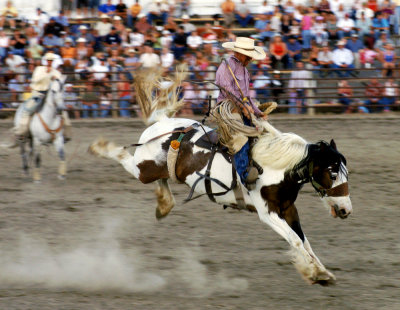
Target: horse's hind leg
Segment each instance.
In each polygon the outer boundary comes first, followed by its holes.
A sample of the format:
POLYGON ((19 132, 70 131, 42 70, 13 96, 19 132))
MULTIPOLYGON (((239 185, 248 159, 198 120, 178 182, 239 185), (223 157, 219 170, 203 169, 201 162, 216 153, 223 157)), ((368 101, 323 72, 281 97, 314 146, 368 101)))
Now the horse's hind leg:
POLYGON ((173 195, 171 191, 168 183, 168 179, 161 179, 157 180, 157 187, 155 192, 157 197, 157 201, 158 205, 156 209, 156 217, 157 219, 161 219, 168 215, 170 211, 171 211, 175 204, 175 201, 173 195))
POLYGON ((67 168, 66 162, 65 159, 64 144, 63 137, 60 135, 59 135, 54 142, 54 146, 58 154, 60 160, 59 164, 58 173, 58 177, 60 180, 64 180, 66 178, 67 168))
POLYGON ((34 163, 33 174, 33 181, 36 182, 40 182, 41 180, 40 168, 41 162, 41 158, 40 154, 41 146, 39 142, 34 140, 33 143, 33 157, 34 163))
POLYGON ((20 153, 22 158, 23 170, 26 176, 28 175, 29 168, 28 161, 28 155, 26 151, 25 144, 24 140, 19 142, 20 146, 20 153))

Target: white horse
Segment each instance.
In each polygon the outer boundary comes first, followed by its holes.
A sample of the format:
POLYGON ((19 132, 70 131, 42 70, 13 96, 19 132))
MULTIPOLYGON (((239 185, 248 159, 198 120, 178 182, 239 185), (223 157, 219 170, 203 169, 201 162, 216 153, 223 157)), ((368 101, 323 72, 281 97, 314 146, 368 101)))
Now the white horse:
MULTIPOLYGON (((35 114, 31 118, 29 126, 29 132, 26 139, 20 140, 20 147, 22 158, 24 171, 27 175, 29 169, 28 160, 28 155, 25 146, 26 142, 29 142, 31 149, 29 153, 32 155, 35 166, 32 174, 34 182, 40 182, 41 178, 40 170, 41 158, 40 153, 42 145, 53 144, 58 154, 60 160, 58 172, 58 177, 61 179, 65 179, 66 175, 66 166, 64 148, 63 125, 64 122, 61 113, 65 108, 63 96, 64 81, 56 80, 51 81, 49 89, 46 93, 43 104, 35 114)), ((14 127, 18 124, 24 105, 20 105, 16 113, 14 120, 14 127)))

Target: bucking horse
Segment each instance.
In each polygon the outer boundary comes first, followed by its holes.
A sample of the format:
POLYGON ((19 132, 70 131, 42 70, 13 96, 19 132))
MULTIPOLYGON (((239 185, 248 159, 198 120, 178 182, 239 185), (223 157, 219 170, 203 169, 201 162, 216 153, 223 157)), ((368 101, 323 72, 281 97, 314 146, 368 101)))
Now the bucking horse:
POLYGON ((327 285, 335 283, 335 276, 327 270, 313 251, 309 242, 301 227, 298 213, 295 203, 298 194, 304 183, 311 183, 325 205, 329 208, 332 216, 344 219, 353 211, 348 188, 348 174, 345 157, 339 152, 334 141, 310 143, 294 133, 282 133, 266 121, 262 121, 263 131, 253 144, 250 157, 260 166, 260 174, 255 187, 250 190, 242 185, 235 170, 233 158, 219 143, 215 130, 191 119, 173 117, 182 104, 176 95, 179 78, 168 91, 162 91, 154 78, 148 76, 135 83, 136 93, 143 112, 143 117, 149 126, 142 132, 133 155, 123 146, 119 146, 101 137, 90 145, 89 152, 98 156, 115 160, 121 164, 127 171, 144 184, 156 182, 157 186, 156 191, 157 200, 156 217, 160 219, 168 215, 176 203, 168 183, 170 181, 186 184, 190 188, 189 199, 196 195, 207 195, 211 201, 225 206, 256 212, 262 222, 267 224, 289 243, 294 264, 299 272, 309 283, 327 285))

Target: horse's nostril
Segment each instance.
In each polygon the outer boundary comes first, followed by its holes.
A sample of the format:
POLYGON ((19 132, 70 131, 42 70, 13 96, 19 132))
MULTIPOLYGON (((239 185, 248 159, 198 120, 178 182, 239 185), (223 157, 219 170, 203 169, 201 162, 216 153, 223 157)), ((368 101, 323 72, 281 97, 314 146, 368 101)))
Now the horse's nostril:
POLYGON ((339 211, 341 215, 346 215, 346 210, 344 209, 340 209, 339 211))

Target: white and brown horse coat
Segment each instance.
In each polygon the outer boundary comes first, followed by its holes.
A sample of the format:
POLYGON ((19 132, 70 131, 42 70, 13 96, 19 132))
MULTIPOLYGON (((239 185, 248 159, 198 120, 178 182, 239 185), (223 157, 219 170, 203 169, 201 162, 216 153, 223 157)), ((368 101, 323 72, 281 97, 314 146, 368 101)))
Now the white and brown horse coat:
MULTIPOLYGON (((309 180, 309 161, 314 163, 311 174, 323 188, 329 189, 348 182, 344 158, 336 149, 334 143, 321 142, 317 144, 309 144, 299 136, 280 132, 265 121, 267 133, 259 138, 252 151, 253 158, 264 170, 257 181, 256 188, 250 191, 243 187, 244 199, 248 209, 257 212, 262 222, 266 223, 287 240, 291 246, 296 267, 309 282, 324 284, 332 282, 335 278, 322 264, 314 253, 300 225, 299 217, 294 203, 303 184, 309 180), (334 179, 330 177, 333 172, 338 175, 334 179)), ((116 146, 112 143, 104 140, 95 141, 89 149, 92 153, 115 160, 121 163, 127 171, 144 183, 158 182, 157 195, 158 200, 157 217, 166 216, 175 204, 167 182, 169 175, 167 164, 167 152, 171 141, 177 138, 180 133, 163 134, 183 129, 198 123, 192 120, 175 118, 164 118, 145 129, 138 142, 143 144, 137 148, 133 156, 124 148, 116 146), (159 135, 158 139, 148 142, 159 135)), ((199 178, 198 172, 204 175, 211 154, 209 150, 200 147, 194 144, 204 133, 213 130, 207 127, 196 127, 197 131, 192 131, 181 144, 176 165, 176 175, 178 180, 192 187, 199 178)), ((228 187, 232 184, 232 166, 221 153, 216 153, 210 174, 228 187)), ((344 210, 338 215, 344 218, 353 210, 348 193, 342 197, 322 197, 323 202, 336 210, 344 210)), ((225 195, 215 196, 216 203, 226 205, 236 205, 236 200, 233 191, 229 191, 225 195)), ((196 194, 206 194, 205 180, 200 180, 195 188, 196 194)), ((210 182, 213 194, 226 190, 215 182, 210 182)))

